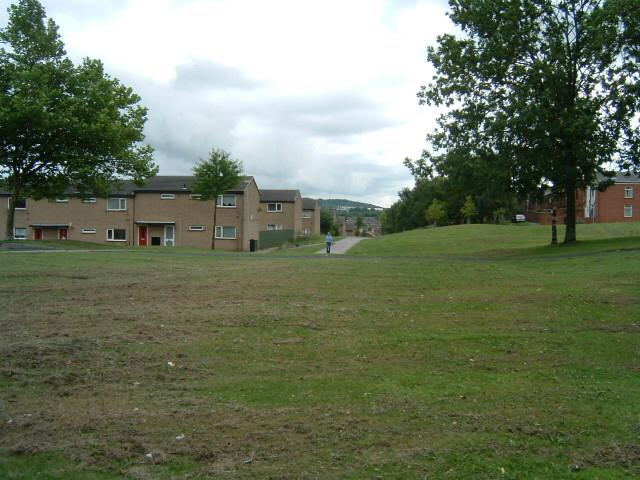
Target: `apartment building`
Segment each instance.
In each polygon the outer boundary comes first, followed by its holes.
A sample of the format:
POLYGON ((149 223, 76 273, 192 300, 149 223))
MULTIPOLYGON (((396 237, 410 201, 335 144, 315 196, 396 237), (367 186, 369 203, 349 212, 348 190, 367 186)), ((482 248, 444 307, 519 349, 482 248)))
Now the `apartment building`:
MULTIPOLYGON (((191 191, 193 176, 158 176, 150 178, 142 188, 130 182, 123 182, 106 199, 89 196, 78 198, 72 195, 51 200, 20 199, 16 209, 14 238, 19 239, 48 240, 76 240, 103 243, 116 243, 141 246, 184 246, 210 248, 214 233, 216 249, 247 251, 257 243, 260 225, 258 214, 260 194, 254 178, 249 176, 242 177, 236 187, 219 196, 217 202, 216 225, 213 224, 214 212, 213 200, 203 201, 191 191)), ((0 202, 4 201, 7 208, 0 208, 0 238, 6 238, 5 227, 10 198, 9 194, 0 192, 0 202)))
POLYGON ((287 230, 292 231, 292 237, 302 236, 303 232, 302 222, 303 208, 302 198, 299 190, 260 190, 260 231, 283 230, 287 230))
POLYGON ((303 236, 316 235, 320 234, 320 205, 318 199, 308 198, 302 198, 302 232, 303 236))
POLYGON ((595 188, 587 188, 585 196, 584 209, 584 215, 587 221, 598 223, 623 222, 640 221, 640 176, 636 175, 627 175, 619 174, 612 178, 614 184, 610 186, 604 191, 600 192, 595 188))
MULTIPOLYGON (((606 223, 640 221, 640 176, 618 174, 611 178, 614 183, 603 191, 599 191, 596 187, 576 190, 576 221, 586 223, 606 223)), ((529 203, 526 208, 527 220, 544 224, 551 224, 551 216, 552 208, 556 206, 556 221, 560 224, 565 223, 566 209, 566 201, 562 199, 556 201, 551 197, 546 197, 541 203, 529 203)), ((598 181, 604 181, 605 177, 599 176, 598 181)))

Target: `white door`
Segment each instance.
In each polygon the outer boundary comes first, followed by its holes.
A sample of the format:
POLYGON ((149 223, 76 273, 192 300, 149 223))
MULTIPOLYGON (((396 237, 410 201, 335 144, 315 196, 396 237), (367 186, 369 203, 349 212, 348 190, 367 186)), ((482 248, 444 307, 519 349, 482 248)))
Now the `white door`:
POLYGON ((175 242, 174 241, 174 226, 172 225, 165 225, 165 238, 164 245, 167 246, 174 246, 175 242))

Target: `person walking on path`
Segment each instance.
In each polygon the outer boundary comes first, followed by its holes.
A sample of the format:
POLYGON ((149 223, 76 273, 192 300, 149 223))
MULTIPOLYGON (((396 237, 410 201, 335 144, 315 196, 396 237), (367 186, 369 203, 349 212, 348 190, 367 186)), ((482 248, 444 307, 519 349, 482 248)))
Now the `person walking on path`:
POLYGON ((326 241, 326 253, 328 256, 331 252, 331 247, 333 242, 333 238, 331 234, 331 232, 328 232, 326 236, 325 243, 326 241))

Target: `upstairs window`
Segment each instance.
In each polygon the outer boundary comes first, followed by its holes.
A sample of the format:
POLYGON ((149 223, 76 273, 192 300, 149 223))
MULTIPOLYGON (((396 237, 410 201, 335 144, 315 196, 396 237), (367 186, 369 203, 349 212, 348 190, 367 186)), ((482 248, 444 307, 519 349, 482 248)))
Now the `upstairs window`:
POLYGON ((625 187, 624 192, 624 197, 625 199, 629 199, 633 198, 633 187, 625 187))
POLYGON ((236 196, 234 195, 219 195, 217 199, 217 205, 218 207, 227 208, 235 208, 236 206, 236 196))
MULTIPOLYGON (((15 210, 26 210, 27 206, 27 202, 26 198, 19 198, 16 202, 15 210)), ((8 198, 7 208, 9 209, 11 205, 11 198, 8 198)))
POLYGON ((310 211, 303 211, 302 218, 308 219, 312 218, 312 212, 310 211))
POLYGON ((69 202, 69 198, 67 197, 58 197, 55 199, 55 203, 67 203, 69 202))
POLYGON ((270 212, 282 212, 282 204, 280 203, 268 203, 267 207, 267 211, 270 212))
POLYGON ((174 200, 175 198, 175 194, 171 193, 164 193, 160 195, 160 198, 163 200, 174 200))
POLYGON ((193 200, 200 200, 202 198, 202 194, 190 194, 190 199, 193 200))
POLYGON ((110 211, 126 211, 126 198, 109 198, 107 204, 107 210, 110 211))
POLYGON ((82 200, 83 203, 88 203, 93 204, 91 203, 96 203, 97 200, 96 197, 84 197, 82 200))

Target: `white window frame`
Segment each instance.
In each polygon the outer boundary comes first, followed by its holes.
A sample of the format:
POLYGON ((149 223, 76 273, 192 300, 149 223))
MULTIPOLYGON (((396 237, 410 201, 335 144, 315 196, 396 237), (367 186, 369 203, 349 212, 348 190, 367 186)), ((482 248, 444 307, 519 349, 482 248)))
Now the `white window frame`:
POLYGON ((127 231, 126 229, 116 228, 108 228, 107 231, 106 240, 110 242, 126 242, 127 240, 127 231), (115 231, 117 230, 121 230, 125 232, 125 238, 123 239, 115 239, 115 231))
POLYGON ((69 202, 69 198, 67 197, 58 197, 55 199, 55 203, 67 203, 69 202))
POLYGON ((14 227, 14 232, 13 239, 16 240, 26 240, 27 238, 27 228, 25 227, 14 227), (19 230, 23 230, 24 231, 24 235, 20 236, 17 235, 17 231, 19 230))
POLYGON ((175 194, 171 193, 162 193, 160 196, 161 200, 175 200, 176 196, 175 194))
POLYGON ((221 208, 237 208, 237 199, 235 194, 222 194, 224 195, 219 195, 217 198, 216 207, 221 208), (224 205, 224 198, 227 197, 233 197, 233 205, 224 205))
POLYGON ((190 225, 188 228, 189 231, 204 231, 204 226, 202 225, 190 225))
POLYGON ((271 202, 267 204, 267 212, 272 213, 281 213, 282 211, 282 203, 278 202, 271 202), (273 205, 273 209, 271 208, 273 205))
POLYGON ((307 219, 311 219, 312 217, 312 212, 310 211, 303 211, 302 218, 307 219))
POLYGON ((165 225, 164 227, 163 238, 163 245, 166 247, 174 247, 176 242, 176 232, 175 225, 171 224, 172 225, 165 225), (170 229, 172 236, 170 238, 167 234, 167 233, 170 229))
POLYGON ((234 226, 228 226, 216 225, 215 228, 215 238, 218 239, 222 239, 235 240, 237 237, 237 228, 234 226), (225 237, 223 236, 224 232, 224 228, 233 228, 234 233, 232 237, 225 237))
POLYGON ((624 218, 632 218, 633 214, 633 206, 631 205, 624 205, 624 210, 623 212, 624 218))
MULTIPOLYGON (((19 198, 19 200, 24 200, 25 204, 25 207, 20 207, 16 206, 15 210, 26 210, 27 208, 27 199, 23 197, 24 198, 19 198)), ((10 209, 11 207, 11 198, 10 196, 7 200, 7 209, 10 209)))
POLYGON ((189 198, 192 200, 200 200, 202 198, 202 194, 190 194, 189 198))
POLYGON ((107 211, 126 211, 127 209, 127 199, 122 197, 112 197, 107 199, 107 211), (110 209, 109 204, 110 201, 114 201, 117 200, 120 207, 116 208, 111 208, 110 209))
POLYGON ((270 231, 276 231, 281 230, 283 229, 283 225, 279 224, 268 224, 267 226, 267 230, 270 231))
POLYGON ((95 228, 82 228, 81 231, 82 234, 96 234, 96 232, 97 232, 95 228))
POLYGON ((634 190, 633 192, 633 187, 629 186, 624 188, 624 197, 625 199, 629 199, 633 198, 633 196, 634 190))
POLYGON ((97 203, 95 202, 97 201, 96 197, 85 197, 82 199, 82 203, 91 204, 97 203))

